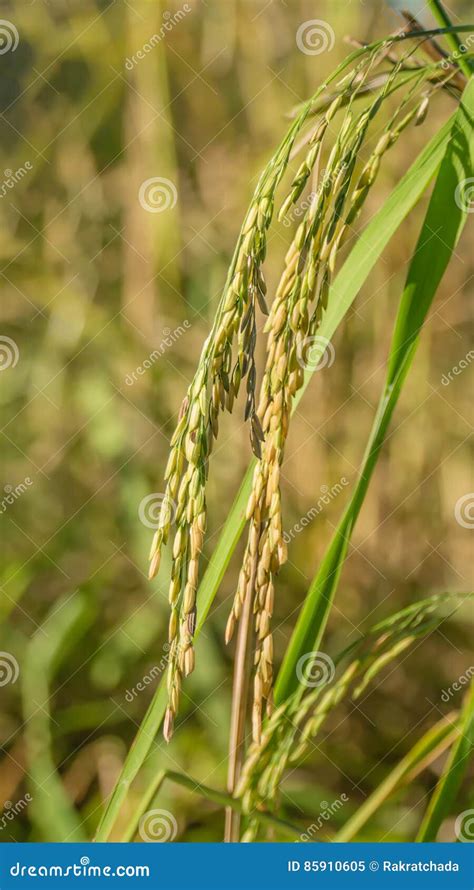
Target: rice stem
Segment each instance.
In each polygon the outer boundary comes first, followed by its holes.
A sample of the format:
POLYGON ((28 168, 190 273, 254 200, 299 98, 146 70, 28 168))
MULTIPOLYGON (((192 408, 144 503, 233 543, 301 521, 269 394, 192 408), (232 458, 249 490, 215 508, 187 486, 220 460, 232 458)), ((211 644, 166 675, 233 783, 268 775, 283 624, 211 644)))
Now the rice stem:
MULTIPOLYGON (((468 79, 472 74, 472 69, 466 58, 464 57, 465 53, 460 46, 462 46, 455 30, 449 30, 446 34, 446 40, 453 52, 454 57, 463 72, 468 79)), ((453 26, 441 0, 428 0, 428 5, 436 21, 440 24, 442 28, 447 28, 451 29, 453 26)))

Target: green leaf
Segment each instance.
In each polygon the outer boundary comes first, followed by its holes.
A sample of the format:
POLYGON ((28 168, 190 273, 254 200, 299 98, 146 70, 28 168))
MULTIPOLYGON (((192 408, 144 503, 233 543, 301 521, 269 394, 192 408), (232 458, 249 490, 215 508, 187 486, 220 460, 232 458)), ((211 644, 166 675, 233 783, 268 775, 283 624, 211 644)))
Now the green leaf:
MULTIPOLYGON (((469 78, 471 74, 470 64, 465 57, 466 47, 462 48, 461 42, 454 30, 450 30, 446 35, 446 39, 450 47, 454 59, 467 78, 469 78)), ((441 0, 428 0, 428 6, 436 22, 443 28, 452 28, 452 23, 450 18, 445 9, 441 0)))
MULTIPOLYGON (((320 335, 330 340, 340 322, 352 304, 358 292, 392 236, 419 199, 436 173, 446 149, 451 129, 449 120, 431 140, 362 233, 336 278, 330 292, 328 309, 319 330, 320 335)), ((245 511, 251 486, 254 462, 252 462, 245 476, 197 592, 198 634, 213 602, 225 571, 245 525, 245 511)), ((96 837, 96 841, 105 841, 109 836, 129 787, 145 760, 163 719, 167 701, 165 686, 160 685, 141 725, 100 823, 96 837)), ((298 404, 310 380, 311 371, 307 371, 304 385, 298 394, 294 407, 298 404)))
POLYGON ((444 819, 450 815, 457 794, 470 759, 474 752, 474 683, 472 683, 460 720, 460 735, 453 749, 430 801, 416 840, 420 842, 435 841, 440 827, 444 819))
POLYGON ((279 672, 275 689, 275 702, 282 702, 298 685, 296 666, 299 659, 306 653, 319 648, 345 559, 351 535, 358 516, 387 431, 388 426, 414 355, 422 326, 465 223, 468 209, 456 196, 459 184, 472 177, 474 165, 474 141, 472 137, 472 115, 474 111, 474 81, 472 78, 464 93, 452 125, 450 137, 436 181, 418 242, 411 262, 396 321, 390 352, 386 382, 378 407, 356 487, 307 594, 279 672))

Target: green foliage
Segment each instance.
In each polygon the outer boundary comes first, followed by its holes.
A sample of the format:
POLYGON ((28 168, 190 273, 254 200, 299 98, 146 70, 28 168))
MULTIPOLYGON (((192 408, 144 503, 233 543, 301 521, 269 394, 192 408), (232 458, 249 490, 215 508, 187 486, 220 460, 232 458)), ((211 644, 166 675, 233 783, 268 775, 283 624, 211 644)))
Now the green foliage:
MULTIPOLYGON (((299 839, 321 803, 349 790, 350 801, 325 828, 325 840, 444 839, 466 805, 472 746, 472 695, 438 720, 439 691, 462 674, 472 618, 458 595, 420 601, 420 591, 468 589, 469 531, 454 520, 454 503, 468 486, 469 462, 464 440, 470 392, 467 372, 447 390, 440 376, 458 364, 464 347, 468 248, 457 241, 465 218, 452 197, 458 183, 472 176, 472 86, 459 101, 472 58, 460 45, 470 26, 453 27, 438 0, 430 4, 441 25, 435 36, 459 68, 437 59, 427 33, 415 54, 412 39, 380 40, 394 22, 351 4, 321 3, 321 15, 335 31, 335 45, 315 58, 295 47, 295 32, 308 13, 302 0, 276 5, 233 3, 232 16, 220 0, 198 5, 140 59, 136 54, 162 26, 162 3, 25 5, 12 0, 11 19, 20 34, 18 48, 2 55, 3 182, 0 186, 2 289, 0 350, 13 339, 19 360, 1 370, 2 446, 1 692, 0 841, 141 840, 140 821, 153 806, 169 808, 184 840, 221 840, 225 810, 252 838, 299 839), (311 506, 312 522, 290 539, 289 561, 275 580, 276 710, 262 721, 262 746, 243 740, 244 776, 236 792, 226 779, 229 721, 240 705, 232 691, 233 646, 223 647, 224 629, 241 562, 240 544, 255 464, 242 419, 248 417, 254 452, 260 451, 255 382, 264 379, 262 313, 285 295, 305 320, 311 274, 322 271, 311 325, 338 350, 332 369, 299 373, 281 482, 283 515, 288 526, 311 506), (160 577, 150 585, 145 569, 153 524, 143 521, 142 506, 152 491, 160 501, 171 429, 208 333, 222 330, 222 284, 225 300, 237 292, 233 357, 249 363, 247 381, 217 393, 233 414, 221 410, 209 471, 203 450, 200 483, 206 482, 208 524, 197 593, 196 670, 183 680, 177 731, 169 747, 160 733, 167 704, 167 588, 172 565, 171 547, 163 549, 160 577), (335 656, 335 678, 321 690, 306 689, 295 673, 298 658, 319 645, 335 656), (293 235, 312 220, 308 207, 329 169, 334 174, 335 194, 315 202, 324 249, 305 265, 317 225, 298 242, 293 235), (149 177, 170 183, 177 200, 163 212, 148 213, 139 196, 149 177), (352 478, 340 501, 312 509, 322 491, 343 472, 352 478), (287 246, 292 239, 301 259, 287 292, 277 289, 277 271, 293 262, 287 246), (254 265, 235 291, 228 287, 250 244, 254 265), (407 260, 413 254, 390 348, 389 341, 407 260), (373 45, 345 54, 343 33, 373 45), (256 233, 244 208, 253 193, 258 222, 256 233), (413 360, 427 312, 433 317, 413 360), (241 218, 245 221, 233 260, 229 262, 241 218), (293 102, 317 92, 283 119, 293 102), (15 819, 1 815, 21 800, 15 819), (346 158, 353 180, 338 166, 346 158), (249 284, 256 300, 249 315, 249 284), (395 408, 398 428, 388 426, 395 408)), ((199 405, 218 397, 211 389, 223 367, 217 361, 199 405)), ((297 345, 288 327, 288 353, 297 345)), ((469 4, 458 0, 459 17, 469 4)))
POLYGON ((363 503, 394 410, 413 359, 422 326, 467 219, 468 209, 455 200, 457 185, 472 176, 474 169, 474 142, 472 136, 472 117, 474 113, 474 81, 471 79, 452 124, 447 144, 422 228, 409 269, 396 321, 388 362, 387 377, 376 415, 357 483, 350 501, 309 590, 279 674, 276 690, 277 701, 284 699, 296 684, 295 665, 304 652, 319 648, 342 569, 353 529, 363 503), (433 240, 433 232, 437 233, 439 240, 433 240))
MULTIPOLYGON (((422 324, 465 221, 466 213, 455 204, 450 215, 445 213, 446 201, 453 205, 456 184, 470 173, 472 162, 465 150, 459 153, 459 143, 465 141, 466 130, 470 127, 470 111, 474 93, 472 83, 448 132, 441 134, 423 154, 372 223, 373 232, 384 233, 375 245, 371 242, 371 253, 367 256, 364 246, 370 239, 370 233, 366 233, 355 249, 355 260, 350 256, 341 273, 343 284, 338 292, 339 277, 334 284, 336 299, 331 304, 343 311, 355 296, 362 279, 368 274, 376 253, 380 252, 393 231, 417 199, 414 184, 425 186, 443 157, 425 221, 409 272, 397 320, 390 356, 387 381, 367 450, 367 456, 356 489, 331 546, 310 589, 279 677, 276 692, 282 701, 296 682, 295 665, 301 655, 313 648, 318 648, 347 550, 349 536, 361 506, 394 408, 411 361, 422 324), (429 234, 441 226, 444 234, 442 250, 430 240, 429 234)), ((150 748, 152 738, 164 717, 166 694, 161 686, 141 727, 98 831, 97 840, 105 840, 113 825, 128 787, 137 774, 150 748)), ((199 630, 209 609, 243 525, 243 509, 248 489, 244 483, 222 534, 209 568, 198 590, 197 605, 200 618, 199 630)), ((321 327, 321 332, 331 333, 337 322, 327 314, 331 320, 321 327)))
POLYGON ((444 819, 450 815, 463 779, 474 751, 474 684, 471 684, 470 692, 466 699, 465 706, 459 718, 459 735, 446 762, 442 775, 431 798, 416 840, 420 842, 435 841, 440 827, 444 819))

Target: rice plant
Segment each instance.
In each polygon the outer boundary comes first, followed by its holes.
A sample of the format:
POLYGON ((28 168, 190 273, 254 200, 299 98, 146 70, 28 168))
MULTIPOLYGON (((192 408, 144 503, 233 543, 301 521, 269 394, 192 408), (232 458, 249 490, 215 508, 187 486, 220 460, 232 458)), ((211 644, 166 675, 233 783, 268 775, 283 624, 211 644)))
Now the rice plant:
POLYGON ((25 5, 13 0, 4 27, 4 181, 0 188, 2 276, 2 443, 10 452, 1 504, 5 556, 0 572, 2 731, 0 840, 67 841, 219 840, 240 841, 465 840, 461 811, 471 804, 467 781, 474 741, 474 669, 462 667, 474 608, 467 575, 470 521, 456 524, 455 505, 468 466, 463 441, 469 382, 449 369, 463 340, 470 251, 459 240, 469 217, 474 177, 472 24, 459 24, 467 0, 458 0, 454 24, 440 0, 428 0, 432 28, 375 0, 368 4, 315 4, 334 26, 334 53, 300 46, 308 3, 223 2, 188 3, 172 14, 161 3, 25 5), (146 826, 159 812, 170 818, 163 835, 148 837, 146 826), (348 474, 327 509, 326 484, 342 471, 348 474), (145 516, 143 505, 159 501, 160 516, 145 516), (310 502, 311 529, 301 516, 310 502))
MULTIPOLYGON (((435 12, 444 14, 440 28, 427 32, 410 19, 404 32, 356 49, 294 114, 290 127, 260 177, 241 229, 212 327, 181 408, 166 470, 166 493, 151 550, 150 578, 158 573, 162 548, 171 542, 168 692, 160 688, 144 721, 99 828, 98 839, 108 838, 130 780, 136 775, 162 720, 165 740, 172 738, 183 684, 195 665, 194 644, 238 540, 246 526, 246 542, 224 641, 229 644, 238 628, 229 755, 228 793, 201 790, 227 807, 226 839, 254 840, 265 827, 299 834, 279 817, 279 789, 289 765, 298 761, 332 709, 349 693, 356 698, 381 669, 440 621, 437 610, 448 601, 456 609, 456 597, 436 597, 419 602, 375 627, 356 650, 334 658, 339 670, 333 683, 309 692, 295 668, 303 655, 319 649, 353 529, 418 341, 422 325, 465 222, 467 208, 452 204, 456 186, 472 175, 474 151, 471 118, 474 101, 469 54, 459 52, 459 34, 472 26, 453 27, 438 3, 435 12), (272 619, 280 569, 287 559, 281 498, 280 476, 292 415, 314 369, 307 355, 317 339, 328 342, 386 243, 436 175, 436 181, 401 299, 387 367, 387 377, 359 476, 348 505, 304 601, 275 684, 273 660, 272 619), (239 410, 240 387, 245 386, 244 417, 255 456, 203 578, 199 577, 206 530, 206 489, 221 412, 239 410), (442 92, 450 95, 456 111, 418 158, 348 254, 343 248, 370 193, 376 189, 380 166, 390 163, 390 152, 432 113, 442 92), (267 291, 265 269, 268 236, 275 218, 291 218, 292 208, 311 187, 305 210, 289 244, 276 294, 267 291), (266 356, 261 381, 257 387, 256 347, 261 343, 266 356), (247 734, 247 688, 253 686, 250 745, 247 734), (303 157, 288 186, 283 184, 288 167, 297 154, 303 157), (444 35, 449 41, 451 54, 442 53, 437 42, 444 35), (442 230, 441 244, 433 243, 428 233, 442 230), (240 832, 241 818, 247 822, 243 836, 240 832), (260 331, 259 312, 267 319, 260 331), (339 669, 350 653, 352 661, 339 669)), ((462 715, 454 715, 450 728, 435 732, 425 751, 439 752, 440 739, 453 746, 464 724, 472 720, 472 699, 462 715)), ((431 822, 443 793, 441 787, 421 830, 423 838, 437 833, 431 822)), ((466 769, 471 744, 463 744, 460 773, 466 769)), ((186 784, 186 778, 163 772, 154 791, 166 778, 186 784)))
POLYGON ((409 125, 420 126, 437 91, 448 87, 457 71, 451 67, 446 74, 441 62, 415 65, 407 78, 406 69, 419 44, 393 58, 400 41, 395 37, 354 52, 305 105, 261 177, 243 225, 213 328, 205 344, 196 374, 184 399, 165 474, 167 488, 151 552, 150 578, 158 572, 161 548, 173 530, 169 641, 171 649, 169 672, 169 700, 163 732, 169 740, 177 710, 182 677, 191 673, 194 665, 193 639, 196 623, 196 595, 206 523, 206 483, 213 440, 217 438, 219 412, 232 411, 242 380, 246 380, 245 416, 257 462, 245 517, 249 524, 248 540, 233 606, 226 629, 226 642, 231 639, 248 591, 252 602, 257 640, 253 719, 255 737, 259 736, 264 702, 271 703, 272 679, 272 641, 270 624, 273 611, 275 574, 285 561, 279 478, 294 397, 303 384, 306 351, 318 333, 328 300, 339 250, 374 184, 385 155, 409 125), (276 189, 286 169, 293 146, 315 102, 331 83, 336 96, 308 135, 309 149, 280 207, 279 218, 284 217, 302 193, 322 155, 329 125, 341 109, 337 136, 328 149, 324 175, 295 234, 270 312, 265 303, 266 287, 262 268, 266 250, 266 234, 272 220, 276 189), (357 171, 357 162, 373 121, 383 109, 386 98, 399 89, 402 93, 366 163, 357 171), (255 359, 257 305, 269 317, 265 326, 266 365, 257 401, 255 359), (380 87, 372 86, 369 102, 358 108, 359 94, 388 58, 392 68, 380 87))

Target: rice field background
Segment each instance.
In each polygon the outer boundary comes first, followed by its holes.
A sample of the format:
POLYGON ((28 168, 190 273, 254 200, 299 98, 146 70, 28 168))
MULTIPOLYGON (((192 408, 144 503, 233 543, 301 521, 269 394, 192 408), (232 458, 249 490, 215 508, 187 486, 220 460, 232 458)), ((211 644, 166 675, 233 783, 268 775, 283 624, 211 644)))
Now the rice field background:
MULTIPOLYGON (((384 2, 217 0, 55 3, 7 3, 2 34, 0 232, 2 299, 0 321, 2 436, 0 511, 2 527, 0 665, 0 841, 91 840, 168 660, 168 586, 172 555, 166 550, 156 579, 148 581, 148 555, 163 495, 170 436, 215 314, 236 238, 261 170, 286 131, 292 110, 309 97, 350 50, 345 37, 369 43, 402 26, 401 16, 384 2), (305 53, 297 38, 301 24, 315 18, 325 24, 323 50, 305 53)), ((473 265, 469 221, 442 280, 352 538, 324 640, 324 652, 335 653, 356 642, 369 627, 431 594, 472 590, 472 287, 473 265)), ((293 418, 281 475, 288 559, 279 576, 273 619, 275 662, 281 664, 300 606, 355 484, 383 382, 397 304, 428 203, 426 194, 389 242, 334 336, 293 418)), ((283 816, 301 831, 300 840, 331 840, 434 724, 460 709, 474 671, 472 649, 473 609, 465 604, 387 668, 356 700, 342 700, 301 762, 289 768, 279 798, 283 816)), ((224 831, 223 799, 201 789, 226 789, 234 646, 222 642, 244 552, 239 542, 196 645, 196 668, 183 685, 175 731, 168 745, 159 732, 121 810, 110 839, 146 840, 219 841, 224 831), (160 783, 163 769, 176 775, 160 783)), ((207 566, 252 454, 242 408, 222 416, 208 484, 208 527, 202 562, 207 566)), ((412 840, 447 759, 442 750, 424 768, 407 770, 406 781, 360 829, 358 840, 412 840)), ((369 223, 421 150, 457 107, 450 94, 431 102, 426 119, 393 149, 366 201, 358 227, 369 223)), ((271 228, 265 269, 268 295, 274 293, 292 233, 305 209, 303 196, 286 219, 271 228)), ((438 840, 453 840, 457 817, 473 810, 472 767, 438 833, 438 840)), ((470 22, 470 3, 450 0, 452 22, 470 22)), ((428 7, 420 2, 409 8, 424 26, 434 26, 428 7)), ((265 359, 260 342, 256 358, 259 375, 265 359)), ((266 839, 280 839, 274 825, 266 839)))

